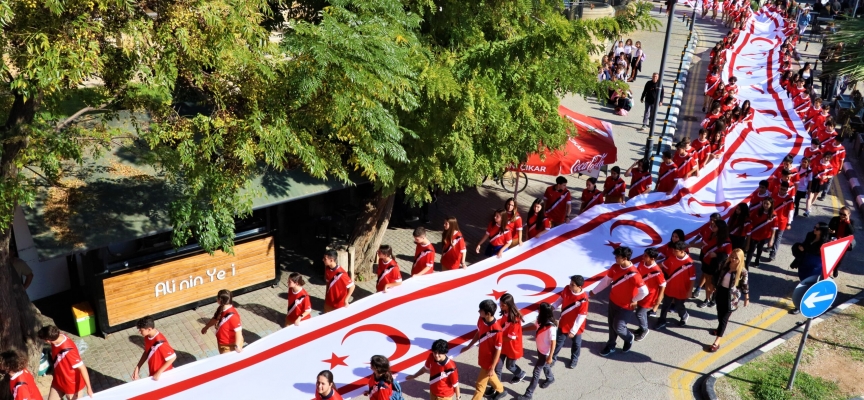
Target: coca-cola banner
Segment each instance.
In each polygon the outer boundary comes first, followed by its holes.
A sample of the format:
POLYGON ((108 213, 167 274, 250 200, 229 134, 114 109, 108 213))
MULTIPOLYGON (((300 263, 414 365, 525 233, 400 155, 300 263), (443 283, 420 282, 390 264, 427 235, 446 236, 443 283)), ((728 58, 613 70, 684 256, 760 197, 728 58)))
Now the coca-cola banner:
MULTIPOLYGON (((752 121, 732 125, 721 156, 705 165, 698 175, 680 183, 671 194, 652 193, 634 197, 624 204, 597 205, 571 221, 508 251, 500 258, 493 257, 461 270, 442 272, 407 279, 401 286, 363 298, 345 307, 268 335, 246 347, 241 354, 233 352, 204 359, 163 373, 160 380, 142 379, 98 393, 99 399, 161 399, 256 398, 313 399, 317 371, 331 369, 342 396, 360 398, 371 373, 368 363, 373 354, 388 356, 399 381, 417 370, 428 357, 430 346, 437 339, 447 339, 460 362, 476 365, 477 360, 458 353, 473 336, 478 322, 477 305, 484 299, 498 300, 503 293, 511 293, 524 313, 530 314, 542 302, 553 302, 572 274, 581 274, 593 285, 613 262, 612 250, 619 246, 630 246, 637 257, 649 246, 661 246, 675 229, 682 229, 690 237, 707 222, 711 212, 729 213, 737 203, 747 200, 757 188, 759 181, 771 175, 786 155, 799 157, 808 138, 790 100, 778 92, 778 40, 784 39, 782 18, 765 12, 752 17, 727 58, 723 79, 744 66, 750 67, 739 76, 739 101, 750 100, 757 111, 752 121)), ((613 162, 615 153, 602 151, 592 155, 585 167, 613 162)), ((599 307, 598 300, 592 300, 591 307, 599 307)))

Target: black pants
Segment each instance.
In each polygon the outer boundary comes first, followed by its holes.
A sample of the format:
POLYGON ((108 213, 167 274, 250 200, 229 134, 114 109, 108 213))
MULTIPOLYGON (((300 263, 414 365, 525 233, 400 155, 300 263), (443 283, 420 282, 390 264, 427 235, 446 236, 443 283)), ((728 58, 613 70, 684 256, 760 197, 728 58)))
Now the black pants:
POLYGON ((741 249, 743 250, 746 245, 746 236, 744 236, 730 235, 730 241, 733 249, 741 249))
POLYGON ((661 307, 661 311, 660 316, 658 322, 666 322, 667 312, 674 306, 679 318, 683 320, 688 314, 686 308, 685 299, 676 299, 668 296, 663 299, 661 307))
POLYGON ((751 240, 750 247, 747 252, 745 266, 750 266, 750 261, 755 251, 756 257, 755 263, 757 266, 760 262, 763 249, 767 244, 769 242, 770 238, 757 241, 751 240))
POLYGON ((532 379, 525 393, 525 396, 531 398, 539 383, 541 371, 545 374, 547 381, 554 381, 554 376, 550 365, 546 363, 548 356, 543 354, 538 354, 538 358, 533 370, 532 379))
POLYGON ((800 191, 796 191, 795 198, 795 208, 794 215, 797 216, 799 215, 800 202, 803 198, 804 199, 806 203, 807 191, 802 191, 798 190, 800 191))
POLYGON ((498 362, 495 367, 495 372, 500 382, 504 366, 515 376, 523 375, 522 369, 516 364, 516 360, 509 358, 502 354, 500 357, 498 362))
POLYGON ((627 325, 626 316, 633 311, 622 308, 610 301, 608 307, 608 311, 607 315, 609 330, 609 337, 606 345, 613 349, 616 345, 617 339, 619 337, 624 340, 625 344, 631 342, 634 338, 633 334, 627 329, 627 325))
POLYGON ((732 312, 731 308, 730 289, 726 288, 721 285, 717 285, 715 293, 716 305, 717 310, 718 324, 716 334, 718 338, 723 336, 732 312))
POLYGON ((575 367, 578 361, 581 351, 581 343, 582 341, 581 334, 576 335, 572 338, 567 337, 569 335, 562 332, 560 327, 558 327, 556 335, 556 344, 553 353, 553 366, 557 361, 557 357, 563 346, 565 340, 571 340, 571 358, 570 356, 571 367, 575 367))

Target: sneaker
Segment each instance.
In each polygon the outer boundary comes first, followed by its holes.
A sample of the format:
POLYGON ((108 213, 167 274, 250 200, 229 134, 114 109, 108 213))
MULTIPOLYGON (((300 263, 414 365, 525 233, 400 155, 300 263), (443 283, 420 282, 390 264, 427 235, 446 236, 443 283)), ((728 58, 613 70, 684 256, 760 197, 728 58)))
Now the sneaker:
POLYGON ((484 393, 484 397, 486 397, 487 398, 492 396, 495 392, 494 393, 494 388, 491 386, 487 386, 487 387, 484 393))
POLYGON ((698 287, 694 289, 691 295, 691 298, 698 298, 701 293, 702 289, 698 287))
POLYGON ((667 321, 663 320, 662 321, 658 321, 656 327, 655 325, 655 330, 657 330, 664 329, 667 325, 667 321))
POLYGON ((513 376, 509 382, 511 384, 516 384, 522 381, 523 381, 526 376, 526 374, 523 370, 519 375, 515 376, 513 376))
POLYGON ((517 400, 530 400, 533 398, 530 396, 523 395, 519 395, 514 398, 517 400))
POLYGON ((547 379, 545 380, 539 384, 540 389, 544 389, 548 387, 553 383, 554 383, 554 379, 547 379))
POLYGON ((705 308, 707 306, 708 302, 704 301, 699 301, 697 305, 697 308, 705 308))
POLYGON ((800 309, 796 308, 794 308, 788 313, 792 315, 796 315, 800 314, 800 309))
POLYGON ((678 325, 680 326, 684 326, 686 325, 688 320, 689 320, 689 314, 685 314, 685 316, 679 321, 678 325))
POLYGON ((810 211, 809 210, 805 210, 805 212, 803 214, 804 217, 809 217, 810 213, 810 211))
POLYGON ((492 400, 499 400, 506 396, 506 392, 504 391, 496 393, 494 395, 489 398, 492 400))
POLYGON ((647 127, 643 125, 643 126, 637 129, 637 131, 642 132, 646 131, 647 129, 647 127))
POLYGON ((839 270, 835 268, 833 272, 832 271, 832 276, 833 278, 837 278, 839 275, 839 270))
POLYGON ((712 299, 712 301, 708 301, 706 305, 706 306, 710 308, 715 306, 715 303, 712 299))
POLYGON ((640 330, 640 332, 635 336, 634 340, 638 342, 639 342, 645 339, 645 338, 649 332, 648 330, 640 330))
POLYGON ((657 315, 655 311, 653 310, 649 310, 646 315, 649 317, 653 317, 657 315))
POLYGON ((610 355, 615 352, 615 348, 607 345, 600 353, 601 356, 606 357, 610 355))
POLYGON ((625 342, 622 349, 622 353, 626 353, 629 352, 632 346, 633 341, 632 340, 628 342, 625 342))
POLYGON ((575 369, 575 368, 577 364, 579 362, 575 360, 571 360, 566 366, 567 369, 575 369))
POLYGON ((826 196, 823 194, 818 197, 818 201, 822 201, 824 200, 826 196))

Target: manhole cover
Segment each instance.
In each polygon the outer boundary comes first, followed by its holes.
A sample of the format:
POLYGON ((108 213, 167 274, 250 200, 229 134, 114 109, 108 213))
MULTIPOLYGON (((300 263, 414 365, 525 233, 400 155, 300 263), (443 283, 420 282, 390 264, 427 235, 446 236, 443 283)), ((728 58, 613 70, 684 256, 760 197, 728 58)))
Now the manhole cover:
POLYGON ((697 121, 698 119, 696 117, 687 115, 682 115, 681 118, 682 120, 687 121, 697 121))

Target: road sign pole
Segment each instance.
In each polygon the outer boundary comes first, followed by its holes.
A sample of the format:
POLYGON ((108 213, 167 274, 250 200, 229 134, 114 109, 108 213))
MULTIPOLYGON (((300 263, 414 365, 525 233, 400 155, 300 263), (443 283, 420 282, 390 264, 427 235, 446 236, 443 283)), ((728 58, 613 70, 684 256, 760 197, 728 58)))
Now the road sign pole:
POLYGON ((808 318, 805 326, 797 353, 786 390, 792 390, 799 365, 803 352, 804 347, 806 343, 810 328, 811 324, 812 318, 808 318))

